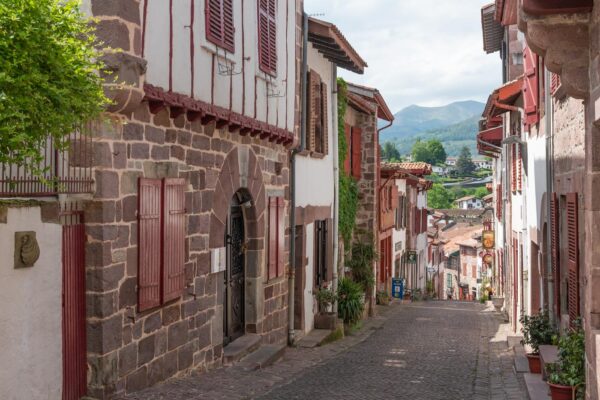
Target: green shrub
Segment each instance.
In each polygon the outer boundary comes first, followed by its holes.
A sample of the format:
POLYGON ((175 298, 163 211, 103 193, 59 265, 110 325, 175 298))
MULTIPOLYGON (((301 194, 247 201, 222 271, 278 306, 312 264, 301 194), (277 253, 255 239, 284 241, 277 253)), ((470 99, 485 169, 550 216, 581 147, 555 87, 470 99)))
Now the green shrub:
POLYGON ((317 290, 316 295, 316 299, 318 303, 320 312, 324 312, 327 311, 330 305, 331 305, 335 302, 337 297, 335 293, 331 290, 327 288, 322 288, 317 290))
POLYGON ((582 395, 585 382, 585 337, 584 332, 581 327, 580 321, 576 321, 575 327, 559 339, 558 348, 558 361, 554 366, 549 368, 549 375, 548 380, 550 383, 567 386, 573 386, 578 388, 578 395, 582 395))
POLYGON ((345 264, 350 268, 352 275, 352 279, 356 282, 360 284, 364 292, 369 292, 373 287, 375 283, 375 278, 373 270, 373 263, 377 258, 377 253, 375 249, 375 245, 371 235, 363 235, 363 240, 356 240, 352 245, 350 252, 350 257, 345 264))
POLYGON ((67 146, 66 136, 100 114, 107 102, 98 71, 103 69, 100 52, 95 48, 96 40, 90 22, 79 10, 79 0, 1 0, 0 5, 0 163, 15 163, 29 168, 33 174, 40 175, 44 172, 33 167, 41 160, 40 148, 45 148, 48 137, 53 139, 55 147, 61 149, 67 146))
POLYGON ((389 305, 390 301, 390 296, 388 292, 384 290, 382 291, 377 291, 376 296, 376 300, 377 304, 382 305, 389 305))
POLYGON ((556 332, 550 321, 548 312, 545 310, 540 310, 540 312, 536 315, 529 316, 524 314, 521 316, 520 321, 523 326, 522 328, 523 338, 520 343, 524 345, 530 345, 534 354, 539 354, 539 346, 552 344, 553 338, 555 336, 556 332))
POLYGON ((338 285, 338 314, 343 320, 345 324, 354 324, 361 319, 364 308, 362 287, 357 283, 348 278, 341 278, 338 285))

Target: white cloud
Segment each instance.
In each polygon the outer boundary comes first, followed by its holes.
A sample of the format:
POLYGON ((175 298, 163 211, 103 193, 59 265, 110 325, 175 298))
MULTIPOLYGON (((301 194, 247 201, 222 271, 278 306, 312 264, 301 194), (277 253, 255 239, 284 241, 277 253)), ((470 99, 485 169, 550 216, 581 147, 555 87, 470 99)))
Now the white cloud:
POLYGON ((340 69, 340 75, 350 81, 375 87, 379 89, 394 112, 411 104, 431 106, 443 105, 453 101, 470 99, 485 101, 490 92, 501 83, 501 65, 498 54, 488 55, 483 51, 480 12, 481 6, 491 1, 485 0, 305 0, 305 10, 309 14, 336 24, 353 46, 369 65, 363 77, 340 69))

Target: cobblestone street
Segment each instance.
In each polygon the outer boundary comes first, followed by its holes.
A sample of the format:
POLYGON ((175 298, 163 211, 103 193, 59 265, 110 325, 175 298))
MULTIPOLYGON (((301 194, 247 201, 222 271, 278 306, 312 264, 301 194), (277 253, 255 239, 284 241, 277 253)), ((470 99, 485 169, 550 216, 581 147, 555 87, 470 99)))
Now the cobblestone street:
POLYGON ((288 349, 283 360, 273 366, 257 371, 247 371, 234 367, 214 371, 173 381, 128 397, 126 399, 182 399, 375 399, 385 398, 412 399, 527 399, 523 383, 513 371, 512 351, 507 349, 499 316, 479 304, 448 302, 424 302, 407 305, 394 305, 386 310, 383 316, 369 320, 357 334, 336 343, 313 349, 288 349))

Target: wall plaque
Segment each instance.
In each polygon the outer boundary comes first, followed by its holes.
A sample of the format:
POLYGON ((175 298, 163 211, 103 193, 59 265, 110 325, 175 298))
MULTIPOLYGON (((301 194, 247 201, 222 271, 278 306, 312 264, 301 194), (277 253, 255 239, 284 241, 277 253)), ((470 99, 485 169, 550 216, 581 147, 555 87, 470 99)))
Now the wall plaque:
POLYGON ((14 268, 16 269, 32 267, 39 258, 40 254, 39 246, 36 237, 36 232, 30 231, 25 232, 15 232, 14 268))

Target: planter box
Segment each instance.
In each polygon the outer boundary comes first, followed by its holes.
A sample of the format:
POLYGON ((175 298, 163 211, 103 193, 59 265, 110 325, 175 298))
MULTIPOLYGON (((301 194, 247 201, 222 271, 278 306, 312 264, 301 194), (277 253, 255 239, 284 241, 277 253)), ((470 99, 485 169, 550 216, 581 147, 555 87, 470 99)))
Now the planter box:
POLYGON ((539 374, 541 373, 541 369, 540 356, 537 354, 528 354, 526 355, 528 360, 530 372, 535 374, 539 374))
POLYGON ((336 315, 333 313, 318 313, 314 319, 314 325, 315 329, 335 330, 337 321, 336 315))
POLYGON ((573 400, 573 391, 574 387, 570 386, 566 386, 554 384, 549 383, 551 395, 552 400, 573 400))

